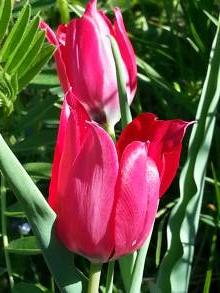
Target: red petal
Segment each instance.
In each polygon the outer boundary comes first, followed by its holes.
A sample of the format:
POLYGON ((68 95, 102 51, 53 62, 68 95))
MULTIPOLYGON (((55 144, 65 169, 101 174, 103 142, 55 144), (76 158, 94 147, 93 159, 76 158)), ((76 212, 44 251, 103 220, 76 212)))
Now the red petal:
POLYGON ((129 105, 132 101, 136 91, 137 85, 137 68, 135 55, 134 50, 131 44, 126 31, 120 9, 116 8, 114 9, 115 16, 114 28, 115 32, 115 37, 119 46, 120 52, 126 68, 128 72, 129 77, 128 81, 129 83, 127 86, 130 93, 130 95, 128 95, 129 103, 129 105))
MULTIPOLYGON (((88 10, 88 6, 85 15, 80 19, 74 20, 68 25, 66 37, 65 56, 65 61, 68 78, 75 94, 84 105, 86 109, 94 120, 104 122, 106 118, 111 124, 115 124, 119 119, 120 114, 117 87, 117 83, 115 70, 115 66, 112 54, 110 41, 108 37, 110 34, 109 23, 107 23, 105 18, 93 7, 88 10)), ((90 7, 93 3, 89 3, 90 7)))
POLYGON ((62 51, 60 45, 61 45, 58 40, 56 35, 53 31, 45 22, 41 21, 39 27, 46 32, 46 37, 49 42, 50 43, 56 46, 57 50, 56 48, 55 55, 54 53, 57 68, 58 74, 64 93, 69 90, 70 85, 68 79, 68 77, 66 73, 66 69, 62 55, 62 51))
POLYGON ((144 243, 152 228, 156 215, 159 199, 159 191, 160 181, 158 171, 155 163, 149 158, 146 144, 141 142, 133 142, 127 146, 123 153, 120 164, 119 172, 116 189, 116 196, 117 200, 116 205, 115 228, 115 258, 131 252, 139 248, 144 243))
POLYGON ((143 113, 135 119, 123 130, 121 135, 117 144, 118 153, 120 157, 124 149, 130 142, 135 141, 143 141, 145 142, 150 141, 149 154, 152 159, 156 162, 160 175, 161 180, 160 195, 161 197, 170 185, 172 181, 175 176, 179 163, 180 156, 182 144, 182 140, 184 136, 186 128, 191 123, 180 120, 169 120, 165 121, 161 120, 157 120, 157 118, 154 114, 150 113, 143 113))
MULTIPOLYGON (((116 150, 113 142, 107 133, 101 128, 93 123, 89 123, 85 140, 77 157, 74 163, 72 161, 72 167, 68 176, 68 181, 65 189, 60 189, 60 203, 57 222, 57 233, 62 242, 71 250, 84 255, 93 260, 104 262, 108 260, 113 250, 114 244, 113 225, 111 220, 111 216, 114 199, 114 192, 118 169, 118 162, 116 150)), ((63 165, 63 173, 66 171, 63 165)))
POLYGON ((59 25, 57 30, 56 32, 56 36, 59 43, 60 44, 63 46, 65 46, 66 36, 67 26, 66 24, 63 24, 59 25))
POLYGON ((83 141, 86 132, 85 127, 85 122, 90 120, 87 114, 82 106, 78 101, 73 95, 71 91, 69 91, 64 98, 63 104, 60 117, 60 122, 54 156, 52 171, 52 175, 50 184, 49 195, 49 202, 52 208, 56 211, 58 203, 58 195, 59 197, 58 189, 61 188, 66 180, 66 176, 70 167, 68 163, 75 159, 76 156, 83 141), (60 175, 60 169, 62 170, 64 165, 66 172, 60 175), (58 182, 61 181, 61 183, 58 182))
POLYGON ((57 205, 57 192, 58 176, 60 161, 62 154, 65 136, 66 134, 66 129, 70 112, 69 106, 66 101, 66 99, 64 99, 64 104, 63 102, 60 118, 60 122, 58 131, 56 147, 55 147, 53 163, 52 168, 52 173, 49 190, 49 196, 48 201, 51 206, 55 211, 56 213, 57 205))

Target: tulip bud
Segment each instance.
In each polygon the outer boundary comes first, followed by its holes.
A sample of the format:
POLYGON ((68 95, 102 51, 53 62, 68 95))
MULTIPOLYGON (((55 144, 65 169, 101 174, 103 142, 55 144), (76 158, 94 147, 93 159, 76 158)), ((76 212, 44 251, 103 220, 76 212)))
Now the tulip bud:
POLYGON ((137 85, 137 69, 134 51, 127 35, 120 10, 117 8, 114 10, 115 18, 113 25, 102 10, 97 10, 96 5, 96 0, 90 0, 86 8, 84 15, 79 19, 74 19, 68 25, 59 25, 56 36, 46 23, 41 22, 40 27, 46 30, 48 40, 57 46, 57 50, 55 56, 59 78, 65 93, 71 86, 73 93, 82 103, 92 119, 97 122, 102 124, 106 123, 113 126, 119 121, 120 117, 119 99, 115 65, 111 49, 110 36, 114 37, 119 48, 123 65, 124 76, 126 87, 127 97, 129 106, 134 97, 137 85))

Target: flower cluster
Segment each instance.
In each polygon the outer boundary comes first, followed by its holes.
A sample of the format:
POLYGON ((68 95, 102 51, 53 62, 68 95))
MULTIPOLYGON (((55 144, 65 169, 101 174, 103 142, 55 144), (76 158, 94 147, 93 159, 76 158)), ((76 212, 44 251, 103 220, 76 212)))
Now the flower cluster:
POLYGON ((49 203, 57 214, 56 231, 59 238, 69 250, 82 254, 93 261, 104 262, 129 253, 141 247, 150 233, 155 220, 159 199, 169 187, 176 173, 179 164, 182 142, 186 128, 190 123, 180 120, 158 120, 153 113, 144 113, 135 118, 122 132, 116 144, 102 127, 105 123, 113 125, 120 119, 119 100, 115 67, 109 36, 113 36, 117 42, 124 65, 124 75, 129 105, 134 97, 137 83, 137 71, 134 52, 126 33, 121 14, 119 9, 115 9, 115 20, 113 25, 102 11, 97 11, 95 0, 90 0, 83 16, 59 27, 56 34, 43 21, 40 27, 46 31, 48 40, 57 46, 55 57, 58 73, 65 95, 61 113, 58 135, 54 158, 49 196, 49 203))

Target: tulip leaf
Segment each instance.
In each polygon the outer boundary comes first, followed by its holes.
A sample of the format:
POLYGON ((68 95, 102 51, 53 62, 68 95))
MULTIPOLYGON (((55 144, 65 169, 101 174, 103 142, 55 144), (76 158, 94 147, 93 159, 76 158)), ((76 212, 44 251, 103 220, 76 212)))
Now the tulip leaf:
POLYGON ((122 277, 123 282, 126 292, 128 292, 130 287, 132 273, 134 268, 135 260, 136 260, 137 252, 134 252, 134 253, 124 256, 119 259, 120 272, 122 277))
POLYGON ((132 121, 132 118, 128 101, 126 89, 126 84, 124 79, 123 64, 121 59, 122 59, 116 40, 112 37, 110 36, 112 51, 115 63, 117 79, 119 98, 120 107, 121 115, 121 120, 122 128, 123 128, 129 123, 132 121))
POLYGON ((198 230, 199 220, 204 190, 206 167, 214 130, 216 118, 215 114, 220 96, 220 57, 219 53, 220 49, 220 23, 219 21, 216 35, 212 47, 208 69, 197 111, 196 119, 199 123, 194 125, 190 139, 187 161, 181 173, 180 180, 180 200, 172 211, 169 219, 167 233, 168 247, 167 252, 161 264, 155 288, 155 292, 188 292, 189 281, 190 277, 194 252, 194 246, 196 235, 198 230))
POLYGON ((0 134, 0 169, 17 198, 22 205, 31 225, 33 231, 39 242, 44 257, 47 263, 49 268, 62 292, 67 293, 82 292, 86 279, 82 274, 74 265, 74 255, 65 248, 56 238, 54 230, 54 223, 56 216, 55 214, 46 201, 41 193, 7 145, 2 136, 0 134))
POLYGON ((14 240, 11 241, 6 248, 8 252, 21 255, 30 255, 41 254, 41 250, 35 236, 26 236, 28 237, 24 237, 14 240))
POLYGON ((11 1, 6 0, 2 0, 0 4, 0 41, 4 36, 7 30, 10 18, 11 17, 12 7, 11 1))
POLYGON ((135 261, 131 279, 129 282, 129 288, 128 292, 131 293, 136 292, 140 292, 143 278, 143 274, 144 270, 146 257, 148 250, 151 238, 153 227, 152 228, 152 229, 146 240, 144 244, 137 252, 136 260, 135 261))

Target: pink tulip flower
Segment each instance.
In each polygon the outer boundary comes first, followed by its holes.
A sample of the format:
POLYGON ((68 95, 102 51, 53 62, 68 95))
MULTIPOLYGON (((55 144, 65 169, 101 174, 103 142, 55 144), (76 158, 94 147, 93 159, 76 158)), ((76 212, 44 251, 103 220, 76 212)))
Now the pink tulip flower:
POLYGON ((71 85, 73 92, 84 106, 92 119, 100 123, 106 123, 113 126, 119 121, 120 117, 119 98, 118 93, 115 64, 112 53, 110 40, 109 36, 113 36, 116 40, 119 48, 124 66, 124 77, 126 85, 128 101, 130 105, 134 97, 137 85, 137 69, 134 51, 127 35, 120 10, 117 8, 114 10, 115 18, 113 25, 102 10, 97 10, 96 5, 97 0, 90 0, 86 8, 84 15, 79 19, 74 19, 68 24, 59 26, 56 35, 45 22, 41 22, 40 27, 45 30, 49 42, 55 45, 57 49, 55 56, 59 78, 65 93, 71 85))
POLYGON ((178 166, 181 149, 181 143, 186 129, 189 123, 179 120, 162 121, 157 119, 155 115, 150 113, 140 115, 124 129, 116 145, 107 132, 91 119, 82 105, 75 97, 70 90, 65 97, 62 109, 53 165, 49 197, 49 203, 57 214, 56 227, 57 236, 69 250, 85 256, 93 262, 106 262, 132 252, 141 247, 152 229, 155 219, 160 196, 167 189, 175 175, 178 166))

